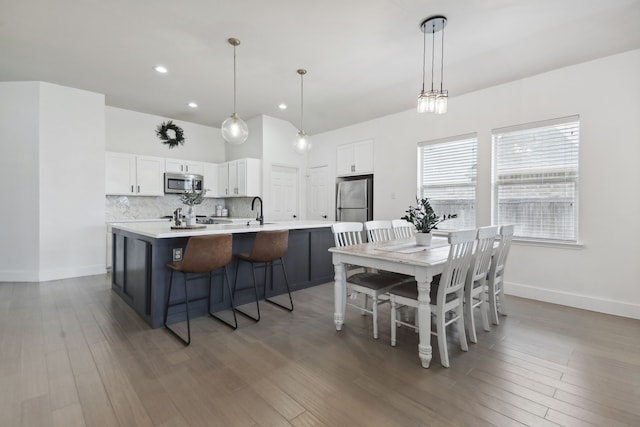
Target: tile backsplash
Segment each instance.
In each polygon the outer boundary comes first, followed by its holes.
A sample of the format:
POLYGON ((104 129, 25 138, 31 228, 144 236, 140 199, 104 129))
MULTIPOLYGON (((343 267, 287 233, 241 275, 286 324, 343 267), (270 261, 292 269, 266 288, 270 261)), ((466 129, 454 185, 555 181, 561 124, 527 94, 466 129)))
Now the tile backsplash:
MULTIPOLYGON (((180 194, 168 194, 161 197, 123 196, 105 196, 106 221, 110 221, 138 219, 154 219, 172 215, 176 208, 182 207, 184 212, 188 211, 188 206, 183 204, 180 200, 180 194)), ((219 198, 221 199, 210 198, 204 199, 203 203, 195 206, 196 215, 214 215, 216 206, 220 205, 229 210, 229 217, 243 218, 256 217, 256 212, 250 210, 252 198, 242 198, 219 198)))

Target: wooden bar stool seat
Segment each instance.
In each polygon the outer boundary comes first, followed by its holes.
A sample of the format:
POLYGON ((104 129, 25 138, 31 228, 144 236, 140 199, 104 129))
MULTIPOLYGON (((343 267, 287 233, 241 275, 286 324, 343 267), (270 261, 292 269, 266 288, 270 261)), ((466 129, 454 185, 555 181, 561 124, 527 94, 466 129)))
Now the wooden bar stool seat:
POLYGON ((240 261, 251 263, 257 315, 253 315, 236 307, 235 309, 240 313, 256 321, 260 320, 259 296, 256 277, 256 266, 260 267, 264 267, 264 285, 263 290, 265 302, 266 301, 289 311, 293 311, 293 303, 288 281, 286 269, 282 257, 288 252, 288 246, 289 234, 288 230, 280 230, 276 231, 261 231, 257 233, 252 249, 249 253, 239 253, 235 255, 238 261, 238 265, 236 269, 233 291, 234 298, 237 290, 238 278, 238 272, 240 268, 240 261), (276 262, 281 265, 284 276, 287 291, 291 305, 287 306, 279 303, 267 295, 267 270, 270 265, 273 278, 273 267, 276 262))
POLYGON ((189 238, 181 261, 173 262, 166 265, 171 269, 169 286, 164 316, 164 326, 185 344, 189 345, 191 341, 190 324, 189 303, 201 300, 207 300, 207 308, 209 315, 235 329, 237 328, 237 320, 233 302, 233 296, 226 266, 232 260, 232 235, 228 234, 218 235, 194 236, 189 238), (226 281, 227 287, 231 300, 231 308, 233 316, 233 323, 211 312, 211 301, 212 273, 223 267, 223 282, 226 281), (169 308, 184 304, 186 308, 187 332, 186 340, 167 324, 169 308), (189 299, 188 291, 188 281, 208 276, 208 288, 207 295, 189 299), (174 272, 183 272, 184 284, 184 299, 177 301, 171 301, 174 272))

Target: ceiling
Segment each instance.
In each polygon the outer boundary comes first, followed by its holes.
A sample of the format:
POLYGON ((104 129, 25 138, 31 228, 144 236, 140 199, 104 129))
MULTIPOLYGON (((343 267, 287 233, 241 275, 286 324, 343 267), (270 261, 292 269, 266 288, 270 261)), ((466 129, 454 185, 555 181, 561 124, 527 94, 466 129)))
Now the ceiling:
POLYGON ((445 31, 444 88, 449 90, 450 97, 558 68, 640 47, 640 0, 274 0, 182 0, 0 0, 0 81, 44 81, 105 94, 108 105, 216 127, 233 111, 233 48, 227 42, 228 37, 239 37, 241 44, 237 49, 238 114, 246 120, 262 114, 287 120, 298 126, 300 121, 300 77, 295 70, 305 68, 309 71, 304 78, 304 128, 310 135, 413 108, 421 87, 423 39, 418 25, 427 17, 441 13, 449 18, 445 31), (161 63, 170 71, 160 76, 152 68, 161 63), (283 112, 276 107, 283 101, 290 107, 283 112), (195 110, 186 105, 190 100, 200 104, 195 110))

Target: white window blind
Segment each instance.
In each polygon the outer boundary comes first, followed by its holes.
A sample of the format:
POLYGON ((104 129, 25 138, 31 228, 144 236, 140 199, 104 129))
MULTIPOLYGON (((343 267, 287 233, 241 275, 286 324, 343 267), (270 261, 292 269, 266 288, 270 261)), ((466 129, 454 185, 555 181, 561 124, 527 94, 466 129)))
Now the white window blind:
POLYGON ((441 230, 446 230, 468 228, 474 228, 476 223, 476 194, 477 172, 477 138, 474 134, 432 141, 424 142, 419 144, 418 191, 421 197, 428 197, 435 213, 440 216, 446 214, 457 214, 458 218, 445 221, 437 227, 441 230))
POLYGON ((492 134, 494 159, 493 164, 493 222, 497 224, 515 224, 515 236, 537 240, 552 240, 570 242, 578 242, 578 208, 579 116, 563 118, 515 127, 494 130, 492 134))

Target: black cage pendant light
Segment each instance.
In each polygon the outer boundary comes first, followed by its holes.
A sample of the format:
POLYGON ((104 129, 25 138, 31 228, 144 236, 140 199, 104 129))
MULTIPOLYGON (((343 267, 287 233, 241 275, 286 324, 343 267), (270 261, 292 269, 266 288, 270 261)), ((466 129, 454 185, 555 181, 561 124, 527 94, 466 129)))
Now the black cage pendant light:
POLYGON ((234 105, 233 112, 230 117, 223 122, 221 128, 221 132, 224 140, 230 144, 237 145, 244 143, 248 136, 248 126, 238 115, 236 111, 236 47, 240 44, 240 40, 233 38, 229 38, 228 43, 232 45, 234 50, 233 57, 234 68, 233 72, 234 76, 233 81, 233 87, 234 105))
POLYGON ((300 76, 301 91, 300 112, 300 127, 298 132, 295 138, 292 146, 295 151, 301 154, 307 151, 311 150, 312 143, 310 138, 305 132, 303 126, 303 109, 304 95, 303 77, 308 71, 304 69, 299 69, 296 71, 300 76))
POLYGON ((432 112, 438 114, 442 114, 446 113, 447 109, 448 91, 443 89, 443 74, 444 52, 444 28, 447 23, 447 18, 440 15, 436 15, 428 18, 421 23, 420 28, 423 34, 423 62, 422 89, 418 97, 417 110, 418 113, 432 112), (435 52, 435 37, 436 33, 442 31, 440 40, 441 44, 440 66, 440 90, 434 89, 434 74, 435 52), (431 34, 432 47, 431 52, 431 89, 427 92, 425 91, 426 47, 426 42, 427 34, 431 34))

